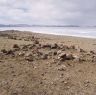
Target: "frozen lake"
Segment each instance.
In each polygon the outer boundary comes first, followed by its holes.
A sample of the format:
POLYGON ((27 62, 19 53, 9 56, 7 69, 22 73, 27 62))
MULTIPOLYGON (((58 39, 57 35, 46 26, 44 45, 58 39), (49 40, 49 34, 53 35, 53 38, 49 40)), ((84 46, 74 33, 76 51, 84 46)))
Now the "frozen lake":
POLYGON ((80 37, 95 38, 96 38, 96 28, 94 27, 0 27, 0 31, 3 30, 17 30, 26 31, 30 31, 38 33, 50 34, 59 35, 75 36, 80 37))

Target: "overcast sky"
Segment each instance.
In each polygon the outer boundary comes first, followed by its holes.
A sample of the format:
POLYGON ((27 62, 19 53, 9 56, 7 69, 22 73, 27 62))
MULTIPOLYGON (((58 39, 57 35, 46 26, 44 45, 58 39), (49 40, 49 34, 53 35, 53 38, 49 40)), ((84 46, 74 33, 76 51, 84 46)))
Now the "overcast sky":
POLYGON ((0 23, 3 24, 59 24, 64 25, 68 24, 77 25, 96 25, 96 0, 0 0, 0 23))

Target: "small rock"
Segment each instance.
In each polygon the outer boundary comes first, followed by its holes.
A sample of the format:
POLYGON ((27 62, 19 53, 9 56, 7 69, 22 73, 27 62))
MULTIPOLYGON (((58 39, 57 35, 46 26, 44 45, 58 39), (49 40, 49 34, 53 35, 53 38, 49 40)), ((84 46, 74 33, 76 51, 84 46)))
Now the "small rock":
POLYGON ((85 61, 85 59, 78 55, 74 55, 73 58, 74 56, 74 61, 76 62, 80 62, 85 61))
POLYGON ((58 70, 61 71, 66 71, 66 66, 64 65, 60 65, 62 66, 58 67, 58 70))
POLYGON ((23 52, 19 52, 18 55, 20 56, 24 56, 26 54, 23 52))
POLYGON ((91 54, 96 54, 94 51, 90 51, 91 54))
POLYGON ((75 49, 75 46, 73 45, 68 48, 72 49, 75 49))
POLYGON ((56 44, 51 45, 51 49, 57 49, 58 47, 59 46, 55 43, 56 44))
POLYGON ((55 51, 54 50, 53 55, 57 55, 57 52, 55 51))
POLYGON ((14 43, 13 48, 21 48, 16 44, 15 45, 14 43))
POLYGON ((2 54, 3 53, 7 53, 7 50, 5 49, 1 49, 2 54))
POLYGON ((66 53, 62 53, 58 55, 58 59, 62 61, 65 61, 66 59, 66 53))
POLYGON ((7 54, 15 55, 13 50, 9 50, 8 49, 7 54))
POLYGON ((33 61, 33 55, 31 53, 27 53, 25 56, 25 60, 29 61, 33 61))
POLYGON ((73 60, 74 58, 72 54, 66 54, 66 59, 69 60, 73 60))
POLYGON ((34 40, 34 44, 39 44, 39 41, 38 40, 34 40))
POLYGON ((92 62, 96 62, 96 56, 92 56, 92 62))
POLYGON ((44 44, 40 47, 45 48, 51 48, 51 45, 49 44, 44 44))
POLYGON ((57 55, 61 54, 62 52, 62 50, 58 50, 60 51, 57 51, 57 55))
POLYGON ((26 53, 25 56, 26 57, 32 56, 32 53, 26 53))
POLYGON ((41 58, 44 59, 48 59, 48 54, 43 54, 41 58))

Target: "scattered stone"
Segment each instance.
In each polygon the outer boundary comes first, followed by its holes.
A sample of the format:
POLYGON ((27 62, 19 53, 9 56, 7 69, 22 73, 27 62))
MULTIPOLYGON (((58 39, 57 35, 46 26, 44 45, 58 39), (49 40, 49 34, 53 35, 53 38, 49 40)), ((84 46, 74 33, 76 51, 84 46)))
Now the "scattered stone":
POLYGON ((74 58, 72 54, 66 54, 66 59, 69 60, 73 60, 74 58))
POLYGON ((62 45, 57 46, 59 47, 59 49, 65 50, 70 48, 66 45, 61 44, 62 45))
POLYGON ((32 56, 32 53, 26 53, 25 56, 26 57, 32 56))
POLYGON ((59 46, 55 43, 56 44, 51 45, 51 49, 57 49, 58 47, 59 46))
POLYGON ((26 54, 23 52, 19 52, 18 55, 20 56, 24 56, 26 54))
POLYGON ((61 71, 66 71, 66 66, 64 65, 60 65, 60 67, 58 67, 58 70, 61 71))
POLYGON ((96 54, 94 51, 90 51, 91 54, 96 54))
POLYGON ((62 50, 58 50, 60 51, 57 51, 57 55, 61 54, 62 52, 62 50))
POLYGON ((49 44, 44 44, 40 47, 45 48, 51 48, 51 45, 49 44))
POLYGON ((5 49, 1 49, 2 54, 3 53, 7 53, 7 50, 5 49))
POLYGON ((29 61, 33 61, 33 57, 29 56, 31 57, 25 57, 25 60, 29 61))
POLYGON ((28 50, 28 46, 26 45, 22 45, 21 48, 22 50, 27 51, 28 50))
POLYGON ((16 44, 15 45, 14 43, 13 48, 21 48, 16 44))
POLYGON ((76 47, 75 45, 75 49, 79 52, 86 52, 77 45, 76 47))
POLYGON ((69 49, 75 49, 75 46, 73 45, 69 47, 71 48, 69 49))
POLYGON ((66 59, 66 53, 62 53, 58 55, 58 59, 62 61, 65 61, 66 59))
POLYGON ((48 59, 48 54, 44 54, 40 57, 43 59, 48 59))
POLYGON ((81 52, 86 52, 84 50, 80 48, 78 51, 81 52))
POLYGON ((82 62, 87 60, 81 56, 75 55, 74 56, 74 61, 77 62, 82 62))
POLYGON ((33 61, 33 57, 32 53, 27 53, 25 56, 25 60, 29 61, 33 61))
POLYGON ((57 53, 55 50, 53 53, 54 56, 58 54, 57 53))
POLYGON ((39 41, 38 40, 34 40, 34 44, 39 44, 39 41))
POLYGON ((95 55, 93 56, 92 57, 92 62, 96 62, 96 55, 95 55))
POLYGON ((12 54, 10 55, 15 55, 13 50, 8 50, 7 53, 7 55, 12 54))

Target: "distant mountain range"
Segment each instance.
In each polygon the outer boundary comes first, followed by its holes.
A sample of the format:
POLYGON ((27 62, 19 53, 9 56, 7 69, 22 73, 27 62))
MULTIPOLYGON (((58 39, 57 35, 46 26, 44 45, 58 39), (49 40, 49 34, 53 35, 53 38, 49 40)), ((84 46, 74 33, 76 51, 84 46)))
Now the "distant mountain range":
POLYGON ((0 24, 0 27, 96 27, 96 26, 84 26, 72 25, 34 25, 22 24, 10 24, 6 25, 4 24, 0 24))

